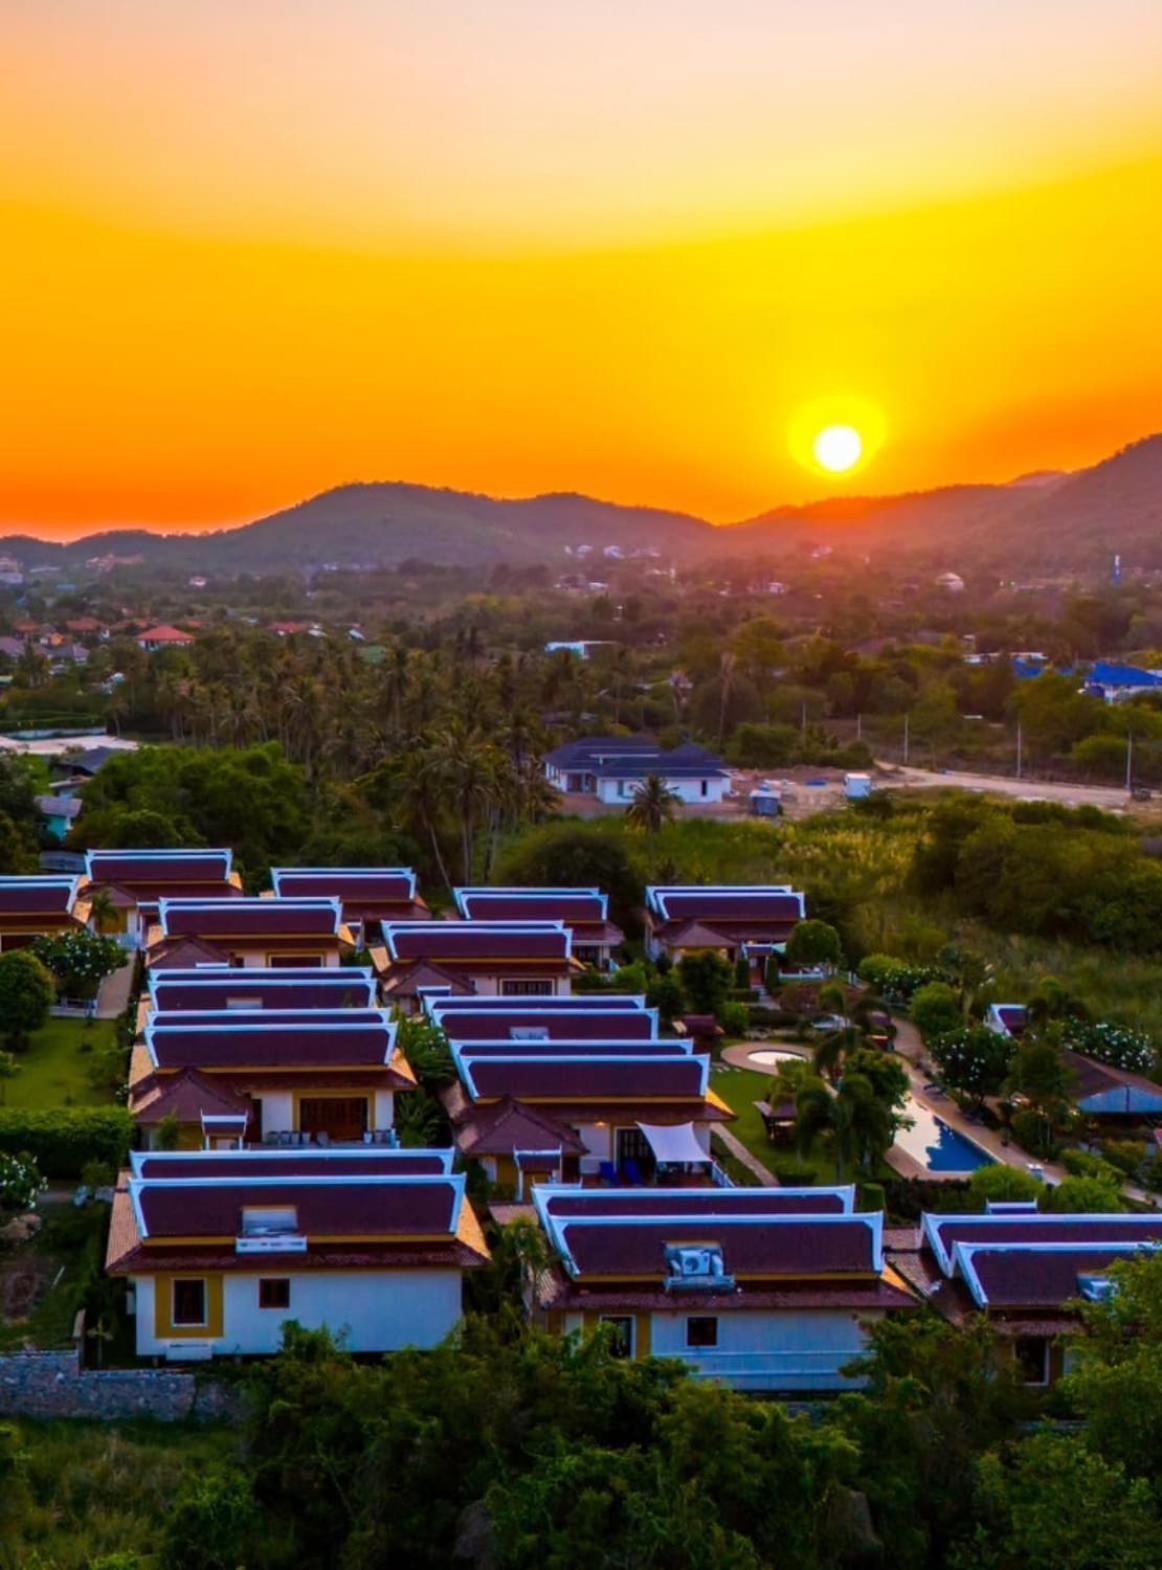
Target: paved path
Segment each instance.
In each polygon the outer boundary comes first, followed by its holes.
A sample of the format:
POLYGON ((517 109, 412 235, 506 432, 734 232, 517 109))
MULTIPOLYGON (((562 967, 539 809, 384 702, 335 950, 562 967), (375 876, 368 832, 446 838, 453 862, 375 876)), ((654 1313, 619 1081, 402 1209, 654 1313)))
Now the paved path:
POLYGON ((100 1019, 112 1019, 118 1017, 127 1007, 133 980, 135 956, 130 956, 127 962, 105 979, 100 986, 97 999, 96 1017, 100 1019))
POLYGON ((717 1126, 714 1130, 715 1135, 722 1140, 730 1154, 749 1170, 763 1186, 779 1186, 779 1179, 762 1163, 752 1154, 736 1135, 724 1126, 717 1126))

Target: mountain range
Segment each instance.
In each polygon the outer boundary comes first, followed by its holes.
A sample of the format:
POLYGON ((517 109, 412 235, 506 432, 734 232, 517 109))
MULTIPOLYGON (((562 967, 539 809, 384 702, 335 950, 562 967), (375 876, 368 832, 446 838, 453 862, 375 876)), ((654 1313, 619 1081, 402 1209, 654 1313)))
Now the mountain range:
POLYGON ((267 573, 321 566, 395 566, 410 560, 465 567, 543 563, 565 571, 572 564, 594 577, 607 556, 651 555, 667 562, 693 562, 706 557, 779 555, 804 545, 846 546, 867 555, 910 551, 947 569, 1018 569, 1042 574, 1095 570, 1119 551, 1128 566, 1162 568, 1162 435, 1153 435, 1086 469, 1070 473, 1036 473, 1003 485, 956 485, 901 495, 835 498, 799 506, 780 507, 740 523, 716 526, 688 514, 609 503, 570 493, 512 500, 395 482, 344 485, 247 525, 198 535, 160 534, 141 529, 108 531, 65 544, 46 543, 24 535, 0 538, 0 551, 29 565, 77 565, 104 555, 143 557, 149 563, 212 573, 267 573))

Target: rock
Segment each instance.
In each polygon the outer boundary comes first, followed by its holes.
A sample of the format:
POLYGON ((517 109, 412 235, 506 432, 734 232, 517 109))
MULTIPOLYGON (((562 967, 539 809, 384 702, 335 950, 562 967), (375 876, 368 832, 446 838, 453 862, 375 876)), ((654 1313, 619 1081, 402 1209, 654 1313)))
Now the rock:
POLYGON ((40 1228, 40 1218, 32 1215, 26 1215, 13 1218, 0 1228, 0 1244, 17 1245, 28 1242, 40 1228))

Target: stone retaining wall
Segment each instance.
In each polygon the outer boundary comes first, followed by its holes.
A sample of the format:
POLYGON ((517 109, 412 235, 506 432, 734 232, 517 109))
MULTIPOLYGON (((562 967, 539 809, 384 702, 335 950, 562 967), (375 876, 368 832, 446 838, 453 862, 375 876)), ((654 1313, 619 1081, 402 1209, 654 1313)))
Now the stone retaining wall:
POLYGON ((239 1391, 231 1386, 187 1372, 168 1369, 82 1370, 77 1350, 57 1352, 29 1352, 0 1356, 0 1415, 42 1419, 83 1418, 108 1421, 145 1418, 164 1421, 236 1421, 243 1407, 239 1391))

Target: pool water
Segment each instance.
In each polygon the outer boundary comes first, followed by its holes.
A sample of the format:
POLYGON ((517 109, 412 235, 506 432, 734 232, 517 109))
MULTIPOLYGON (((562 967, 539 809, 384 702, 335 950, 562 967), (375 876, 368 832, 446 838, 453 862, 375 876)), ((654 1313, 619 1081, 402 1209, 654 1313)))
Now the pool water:
POLYGON ((776 1067, 786 1062, 805 1062, 803 1055, 792 1051, 775 1049, 760 1049, 749 1054, 747 1061, 760 1067, 769 1068, 776 1067))
POLYGON ((994 1164, 994 1160, 985 1150, 944 1123, 926 1107, 910 1098, 905 1112, 913 1119, 913 1127, 897 1134, 896 1144, 930 1173, 969 1173, 983 1166, 994 1164))

